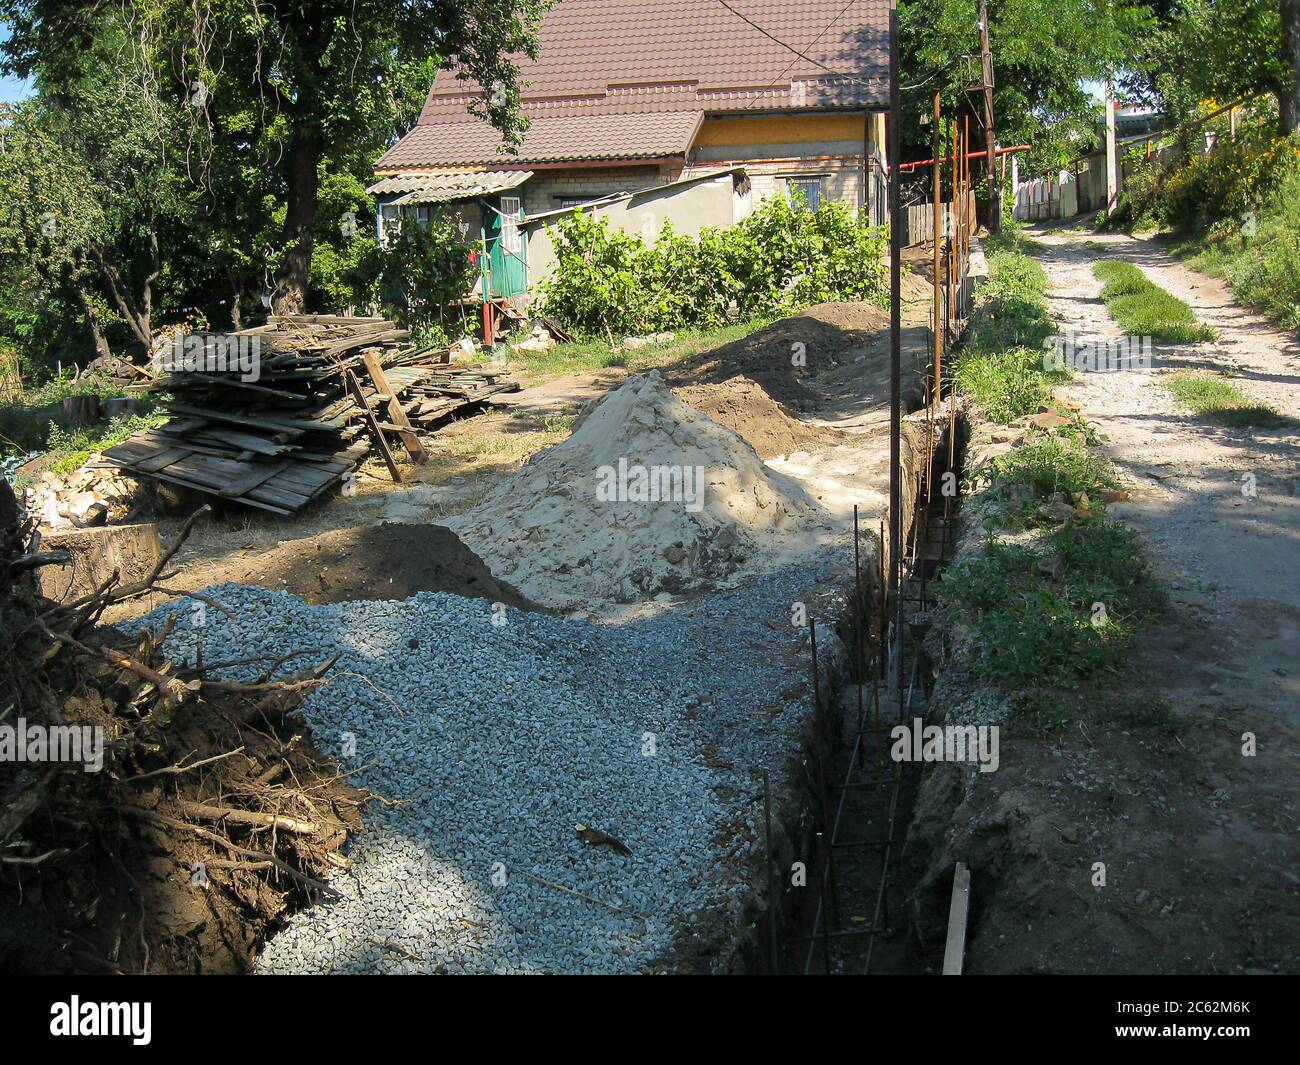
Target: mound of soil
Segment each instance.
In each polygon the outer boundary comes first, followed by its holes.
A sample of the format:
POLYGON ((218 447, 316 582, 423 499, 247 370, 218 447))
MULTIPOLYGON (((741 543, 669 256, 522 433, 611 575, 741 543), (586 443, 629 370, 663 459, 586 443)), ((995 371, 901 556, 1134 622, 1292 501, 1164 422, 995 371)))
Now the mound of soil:
POLYGON ((762 386, 742 375, 716 384, 680 386, 673 389, 674 394, 690 406, 732 430, 749 442, 764 460, 801 451, 814 451, 840 443, 840 434, 833 430, 808 424, 793 418, 773 400, 762 386))
POLYGON ((797 315, 776 322, 738 340, 703 353, 671 373, 670 384, 721 383, 741 375, 759 385, 776 403, 789 412, 810 412, 819 408, 825 399, 808 380, 849 360, 865 350, 871 339, 889 328, 889 313, 874 304, 862 302, 839 302, 817 305, 797 315), (791 360, 797 354, 802 356, 802 367, 791 360))
POLYGON ((509 585, 496 579, 484 562, 449 529, 442 526, 388 523, 335 530, 318 536, 284 542, 269 551, 245 550, 218 560, 207 559, 184 566, 176 585, 194 588, 228 582, 240 583, 287 591, 314 605, 357 600, 402 600, 421 591, 445 592, 469 598, 482 598, 527 610, 542 610, 509 585))

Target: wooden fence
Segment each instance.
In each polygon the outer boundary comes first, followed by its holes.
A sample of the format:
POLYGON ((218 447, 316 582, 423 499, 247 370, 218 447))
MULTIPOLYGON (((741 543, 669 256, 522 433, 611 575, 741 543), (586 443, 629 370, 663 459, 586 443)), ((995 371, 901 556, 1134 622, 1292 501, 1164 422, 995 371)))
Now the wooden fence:
MULTIPOLYGON (((903 242, 904 246, 912 246, 928 242, 933 239, 934 212, 932 200, 904 206, 903 242)), ((945 233, 951 234, 955 228, 952 201, 943 201, 942 225, 945 233)), ((967 217, 968 226, 972 231, 975 227, 976 213, 976 199, 975 194, 972 189, 967 196, 967 217)))

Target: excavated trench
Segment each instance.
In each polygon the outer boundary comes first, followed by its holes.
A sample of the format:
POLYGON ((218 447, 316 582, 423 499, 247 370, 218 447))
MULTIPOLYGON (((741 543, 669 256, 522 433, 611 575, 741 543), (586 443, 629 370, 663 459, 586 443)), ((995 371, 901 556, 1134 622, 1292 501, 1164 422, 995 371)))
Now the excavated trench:
POLYGON ((890 755, 890 729, 901 721, 924 716, 934 676, 921 641, 933 606, 933 588, 955 541, 958 498, 944 489, 960 483, 968 426, 960 411, 937 418, 927 434, 924 409, 904 420, 904 505, 903 610, 905 624, 902 695, 891 681, 898 667, 885 645, 892 642, 893 605, 885 612, 874 536, 864 538, 861 599, 850 573, 836 601, 842 606, 830 624, 834 641, 850 651, 847 655, 818 657, 819 714, 811 719, 784 778, 793 785, 767 794, 770 839, 737 946, 738 968, 748 973, 936 973, 942 966, 942 941, 915 928, 909 875, 916 861, 903 861, 913 801, 923 772, 921 764, 896 762, 890 755))

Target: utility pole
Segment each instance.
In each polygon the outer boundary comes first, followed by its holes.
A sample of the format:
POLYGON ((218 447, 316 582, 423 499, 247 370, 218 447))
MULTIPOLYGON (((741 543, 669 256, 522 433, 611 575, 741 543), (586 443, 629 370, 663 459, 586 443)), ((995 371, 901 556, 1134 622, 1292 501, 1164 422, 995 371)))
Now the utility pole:
POLYGON ((1107 184, 1107 197, 1106 212, 1108 216, 1114 208, 1118 197, 1118 158, 1116 132, 1115 105, 1113 93, 1113 77, 1108 76, 1107 80, 1105 105, 1106 109, 1105 143, 1107 184))
POLYGON ((988 206, 988 229, 991 236, 1000 232, 1002 214, 1000 183, 997 179, 996 158, 996 138, 994 118, 994 77, 989 32, 989 20, 987 0, 980 0, 979 14, 981 38, 982 70, 985 115, 986 165, 989 201, 988 206))
POLYGON ((940 400, 942 377, 942 356, 945 337, 940 282, 943 216, 940 151, 941 94, 937 89, 933 95, 932 144, 933 174, 932 178, 933 224, 933 305, 932 309, 933 327, 933 402, 936 408, 940 400))
POLYGON ((901 231, 902 224, 901 194, 901 97, 897 0, 891 0, 889 9, 890 77, 890 104, 888 145, 890 225, 890 316, 890 470, 889 591, 893 596, 894 646, 898 708, 898 720, 902 721, 904 710, 904 647, 902 570, 901 559, 903 540, 901 473, 901 231))

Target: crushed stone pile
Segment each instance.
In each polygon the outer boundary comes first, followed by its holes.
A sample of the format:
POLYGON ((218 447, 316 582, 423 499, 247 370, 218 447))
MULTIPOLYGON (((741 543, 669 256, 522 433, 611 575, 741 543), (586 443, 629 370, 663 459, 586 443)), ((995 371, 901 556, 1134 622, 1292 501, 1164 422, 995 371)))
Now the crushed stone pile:
POLYGON ((499 484, 472 510, 445 523, 487 562, 496 578, 510 583, 535 602, 561 609, 610 603, 627 603, 724 585, 742 575, 770 569, 808 546, 810 532, 826 526, 828 516, 796 480, 767 467, 746 439, 679 400, 657 372, 634 376, 583 413, 569 439, 535 457, 519 471, 499 484))
MULTIPOLYGON (((351 865, 328 877, 338 894, 296 914, 266 946, 257 965, 265 973, 628 972, 722 964, 753 888, 746 873, 760 852, 762 810, 753 800, 765 765, 779 778, 809 714, 802 632, 789 626, 789 605, 834 571, 824 562, 772 574, 674 612, 622 625, 606 625, 517 610, 443 593, 422 593, 404 601, 372 601, 310 606, 287 593, 228 583, 203 590, 230 613, 208 610, 201 645, 207 661, 282 655, 306 645, 341 654, 330 683, 310 694, 299 711, 318 749, 339 761, 350 782, 378 795, 348 851, 351 865), (579 839, 575 825, 593 826, 623 842, 630 853, 579 839)), ((177 621, 165 648, 174 661, 192 661, 200 643, 192 610, 171 603, 130 626, 177 621)), ((230 667, 231 677, 255 677, 260 665, 230 667)))

